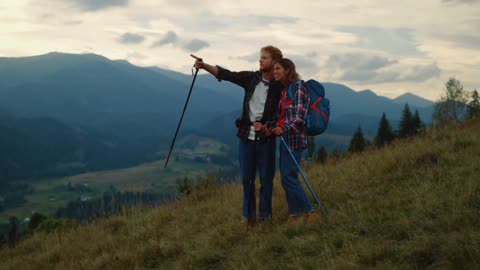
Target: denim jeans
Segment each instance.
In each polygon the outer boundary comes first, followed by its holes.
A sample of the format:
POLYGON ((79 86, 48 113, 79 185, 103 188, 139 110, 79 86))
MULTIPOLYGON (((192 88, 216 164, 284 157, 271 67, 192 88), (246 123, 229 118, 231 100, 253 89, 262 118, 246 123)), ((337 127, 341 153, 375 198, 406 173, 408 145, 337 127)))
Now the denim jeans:
POLYGON ((256 145, 254 140, 240 139, 239 144, 239 161, 242 175, 243 193, 243 216, 246 218, 257 218, 256 203, 256 194, 255 181, 257 168, 260 178, 259 210, 258 214, 259 218, 269 218, 272 214, 272 203, 273 181, 275 170, 275 152, 276 148, 275 139, 273 138, 266 141, 257 141, 256 145))
MULTIPOLYGON (((292 158, 284 144, 280 143, 279 163, 281 178, 281 182, 286 194, 286 198, 290 215, 300 215, 314 211, 313 205, 301 183, 298 177, 299 172, 292 158)), ((299 165, 301 160, 301 155, 304 149, 299 149, 292 152, 299 165)))

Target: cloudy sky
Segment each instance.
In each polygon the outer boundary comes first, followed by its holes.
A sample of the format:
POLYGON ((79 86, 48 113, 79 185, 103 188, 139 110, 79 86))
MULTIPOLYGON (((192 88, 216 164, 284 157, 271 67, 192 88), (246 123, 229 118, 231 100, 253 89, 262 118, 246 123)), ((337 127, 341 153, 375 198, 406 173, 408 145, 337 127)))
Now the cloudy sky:
POLYGON ((258 52, 261 47, 271 44, 281 48, 285 56, 290 58, 297 64, 299 73, 306 79, 313 78, 323 81, 342 83, 357 90, 371 89, 379 95, 395 97, 408 91, 434 101, 442 94, 444 81, 453 76, 460 80, 467 90, 480 89, 480 0, 366 0, 338 1, 280 0, 272 1, 150 0, 0 0, 0 56, 14 57, 44 54, 52 51, 74 53, 95 53, 114 59, 125 59, 138 66, 158 66, 189 74, 193 62, 188 54, 193 53, 204 58, 206 62, 221 65, 232 70, 254 70, 258 68, 258 52))

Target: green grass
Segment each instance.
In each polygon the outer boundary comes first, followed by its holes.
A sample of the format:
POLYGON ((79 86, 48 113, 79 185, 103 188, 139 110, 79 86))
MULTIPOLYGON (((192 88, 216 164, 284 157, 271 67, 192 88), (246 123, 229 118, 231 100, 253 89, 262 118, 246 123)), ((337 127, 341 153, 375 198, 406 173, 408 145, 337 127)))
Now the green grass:
POLYGON ((195 153, 212 154, 224 155, 225 151, 228 147, 227 145, 216 140, 204 137, 200 137, 196 135, 189 135, 179 141, 178 146, 181 146, 174 151, 177 153, 183 153, 185 154, 195 152, 195 153), (194 140, 195 142, 193 149, 186 146, 190 140, 194 140))
POLYGON ((475 121, 464 126, 440 130, 431 130, 423 137, 408 141, 396 142, 389 147, 330 161, 326 166, 315 164, 308 174, 309 179, 328 209, 328 220, 324 216, 322 222, 312 224, 286 225, 287 210, 284 194, 277 175, 274 192, 274 217, 271 222, 262 224, 247 233, 240 219, 240 210, 242 189, 240 185, 213 185, 197 190, 179 201, 153 209, 134 209, 126 211, 121 215, 81 226, 75 229, 47 234, 39 233, 24 241, 16 249, 0 251, 0 268, 5 269, 480 269, 480 184, 478 176, 480 172, 480 121, 475 121))
POLYGON ((194 152, 206 153, 213 154, 223 154, 222 147, 227 147, 226 145, 215 140, 206 138, 202 138, 195 147, 194 152))

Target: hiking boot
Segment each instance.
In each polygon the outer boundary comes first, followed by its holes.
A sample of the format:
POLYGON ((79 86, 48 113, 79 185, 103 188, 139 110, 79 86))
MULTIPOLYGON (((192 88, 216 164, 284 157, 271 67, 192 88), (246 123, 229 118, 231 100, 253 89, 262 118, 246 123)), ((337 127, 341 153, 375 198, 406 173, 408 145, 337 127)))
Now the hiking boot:
POLYGON ((320 221, 320 217, 321 218, 319 214, 315 212, 311 212, 311 213, 306 214, 306 223, 312 223, 320 221))
POLYGON ((247 232, 251 230, 255 224, 255 219, 249 219, 251 218, 247 219, 246 220, 246 230, 247 232))
POLYGON ((287 225, 297 225, 301 224, 303 220, 302 221, 302 216, 298 215, 290 215, 287 220, 287 225))

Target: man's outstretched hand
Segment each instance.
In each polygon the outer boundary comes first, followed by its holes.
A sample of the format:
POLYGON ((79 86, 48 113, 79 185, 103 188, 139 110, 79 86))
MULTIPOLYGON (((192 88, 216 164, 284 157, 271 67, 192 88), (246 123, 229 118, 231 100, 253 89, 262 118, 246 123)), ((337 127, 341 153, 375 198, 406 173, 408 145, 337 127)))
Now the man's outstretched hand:
POLYGON ((192 54, 189 55, 194 58, 196 60, 194 66, 195 68, 200 69, 205 69, 205 62, 204 64, 203 59, 192 54))
POLYGON ((218 73, 219 71, 217 66, 208 64, 203 61, 203 59, 192 54, 189 55, 194 58, 196 60, 194 66, 197 69, 203 69, 216 77, 218 76, 218 73))

